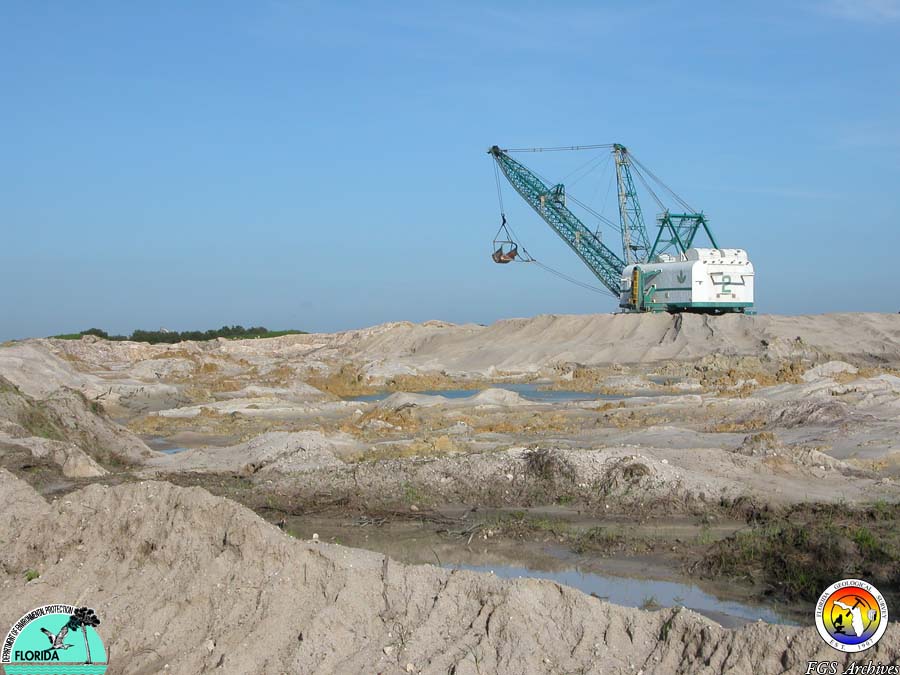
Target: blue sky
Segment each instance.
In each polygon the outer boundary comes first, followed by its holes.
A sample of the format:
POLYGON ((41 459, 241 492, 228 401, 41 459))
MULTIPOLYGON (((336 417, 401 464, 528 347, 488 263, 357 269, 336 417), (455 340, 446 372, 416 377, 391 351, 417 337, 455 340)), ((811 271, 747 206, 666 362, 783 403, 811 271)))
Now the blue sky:
MULTIPOLYGON (((3 2, 0 6, 4 66, 0 70, 0 340, 97 327, 120 333, 137 328, 203 329, 229 323, 332 331, 392 320, 477 321, 545 313, 614 311, 616 303, 526 265, 496 266, 488 258, 499 216, 488 147, 623 142, 682 196, 709 215, 722 245, 747 248, 756 266, 760 312, 897 311, 896 254, 900 241, 900 0, 801 0, 769 3, 673 2, 264 2, 3 2)), ((508 188, 504 197, 517 232, 536 258, 588 283, 593 276, 508 188)), ((574 194, 598 192, 584 180, 574 194)))

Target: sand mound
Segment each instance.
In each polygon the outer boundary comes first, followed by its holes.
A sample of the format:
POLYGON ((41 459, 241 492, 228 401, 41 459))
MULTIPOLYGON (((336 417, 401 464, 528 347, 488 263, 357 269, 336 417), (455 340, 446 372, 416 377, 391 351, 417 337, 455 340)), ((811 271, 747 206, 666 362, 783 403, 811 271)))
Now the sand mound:
POLYGON ((460 398, 450 398, 436 394, 427 394, 403 392, 394 393, 378 403, 377 407, 382 409, 396 411, 412 407, 432 407, 440 405, 455 407, 484 406, 505 406, 532 405, 532 402, 525 399, 515 392, 500 388, 488 388, 480 391, 474 390, 468 395, 460 398))
MULTIPOLYGON (((780 673, 800 667, 808 660, 850 660, 827 647, 812 629, 758 624, 730 631, 688 610, 648 612, 612 605, 546 580, 502 580, 488 575, 398 564, 378 554, 294 540, 240 506, 196 488, 186 489, 156 482, 82 489, 47 507, 32 490, 6 472, 0 470, 0 501, 7 517, 0 521, 0 540, 12 543, 0 548, 0 625, 9 625, 32 606, 63 601, 92 605, 103 620, 102 632, 114 658, 111 673, 204 672, 219 668, 232 673, 422 672, 442 674, 588 672, 621 673, 780 673), (40 578, 26 583, 25 569, 39 570, 40 578)), ((892 663, 900 656, 900 633, 890 631, 865 658, 892 663)))
POLYGON ((79 392, 64 388, 56 391, 40 403, 50 412, 63 432, 65 439, 74 442, 90 454, 100 459, 109 458, 137 462, 155 455, 135 434, 107 417, 100 406, 93 404, 79 392))
POLYGON ((499 406, 507 406, 528 405, 532 404, 516 392, 500 388, 488 388, 476 394, 467 401, 467 404, 499 406))
POLYGON ((667 314, 617 315, 550 315, 501 321, 489 326, 446 326, 439 328, 410 325, 378 327, 377 333, 356 332, 348 357, 356 361, 366 361, 368 373, 388 375, 403 369, 443 371, 453 374, 479 374, 535 372, 554 364, 574 362, 589 365, 698 359, 711 354, 735 356, 761 356, 784 359, 803 358, 822 360, 836 355, 872 363, 900 363, 900 314, 836 314, 812 316, 761 316, 727 315, 719 317, 686 314, 672 316, 667 314))
MULTIPOLYGON (((34 436, 39 446, 42 439, 68 442, 73 444, 95 459, 103 461, 112 459, 134 462, 150 457, 154 454, 138 437, 106 416, 99 404, 89 401, 81 392, 65 387, 57 388, 40 400, 32 397, 0 375, 0 421, 6 433, 19 438, 34 436)), ((89 464, 77 459, 78 469, 71 467, 72 471, 86 471, 89 464)), ((56 458, 61 449, 57 446, 51 454, 56 458)), ((72 451, 66 450, 65 455, 72 455, 72 451)))
MULTIPOLYGON (((669 360, 694 361, 712 355, 783 360, 808 359, 819 363, 840 358, 858 365, 900 365, 900 314, 859 313, 806 316, 734 315, 723 316, 650 314, 549 315, 499 321, 489 326, 398 322, 338 333, 294 335, 259 340, 187 342, 176 345, 147 345, 85 338, 77 341, 35 340, 0 351, 0 374, 18 358, 18 368, 33 368, 24 378, 80 388, 71 379, 93 377, 76 373, 51 351, 98 369, 139 374, 153 384, 157 375, 176 374, 189 367, 184 357, 257 365, 262 373, 276 361, 309 373, 333 372, 348 364, 377 379, 421 373, 491 377, 501 373, 524 374, 573 363, 596 366, 613 363, 637 363, 669 360), (152 366, 134 365, 142 361, 152 361, 152 366), (35 369, 44 371, 38 378, 35 369)), ((103 384, 92 379, 88 384, 103 384)))
POLYGON ((288 387, 275 387, 255 385, 251 385, 235 391, 217 393, 218 398, 243 398, 272 397, 297 402, 322 401, 332 399, 330 395, 303 382, 294 382, 288 387))
POLYGON ((739 454, 754 457, 781 457, 802 466, 834 470, 849 476, 862 477, 875 477, 872 473, 861 470, 845 462, 810 448, 795 448, 786 446, 771 432, 764 431, 746 436, 743 442, 735 451, 739 454))
POLYGON ((858 369, 852 365, 842 361, 830 361, 811 368, 806 371, 802 377, 803 381, 810 382, 822 378, 830 378, 839 374, 848 374, 852 375, 858 373, 858 369))
POLYGON ((0 432, 0 455, 9 449, 23 449, 29 452, 36 458, 48 458, 60 467, 64 476, 71 478, 78 478, 97 477, 107 474, 107 471, 76 445, 72 443, 36 437, 16 437, 0 432))
POLYGON ((95 385, 99 394, 103 387, 96 376, 77 372, 70 363, 53 354, 39 341, 16 344, 10 347, 0 348, 0 374, 28 395, 39 399, 47 396, 60 387, 67 387, 79 390, 95 385))
POLYGON ((191 376, 197 368, 197 364, 190 360, 182 358, 154 358, 138 362, 127 371, 129 376, 141 380, 152 380, 163 378, 186 378, 191 376))
MULTIPOLYGON (((136 362, 166 357, 166 353, 183 352, 187 345, 199 345, 204 343, 183 343, 179 345, 163 344, 152 345, 148 343, 125 341, 111 341, 87 334, 78 340, 68 340, 48 339, 38 341, 49 349, 68 358, 84 362, 98 368, 114 367, 123 368, 136 362)), ((191 347, 188 351, 200 351, 200 347, 191 347)))
POLYGON ((350 436, 344 433, 327 436, 317 431, 296 432, 270 432, 262 434, 244 443, 222 448, 201 448, 158 457, 148 462, 149 466, 168 471, 182 470, 215 473, 226 473, 237 472, 249 475, 259 472, 301 472, 344 465, 337 455, 348 455, 360 452, 362 446, 350 436))
POLYGON ((771 420, 774 425, 786 428, 792 428, 807 425, 836 426, 849 422, 852 418, 851 410, 847 404, 836 400, 803 400, 787 404, 773 411, 771 415, 771 420))
POLYGON ((395 411, 413 407, 431 407, 448 403, 449 399, 444 396, 405 392, 396 392, 377 403, 376 407, 381 409, 395 411))
MULTIPOLYGON (((125 411, 142 412, 174 406, 185 401, 184 397, 176 386, 159 382, 145 382, 121 376, 119 372, 114 371, 115 364, 103 361, 103 357, 110 349, 109 345, 132 345, 136 343, 113 343, 103 340, 93 339, 81 341, 56 340, 56 343, 74 343, 80 345, 79 353, 88 357, 84 364, 90 364, 103 372, 113 372, 117 377, 107 378, 77 370, 72 361, 61 358, 50 349, 51 340, 34 340, 0 348, 0 374, 26 394, 38 400, 46 399, 59 389, 69 389, 79 392, 90 400, 100 401, 104 408, 116 414, 125 411)), ((139 350, 139 354, 146 354, 145 350, 139 350)))

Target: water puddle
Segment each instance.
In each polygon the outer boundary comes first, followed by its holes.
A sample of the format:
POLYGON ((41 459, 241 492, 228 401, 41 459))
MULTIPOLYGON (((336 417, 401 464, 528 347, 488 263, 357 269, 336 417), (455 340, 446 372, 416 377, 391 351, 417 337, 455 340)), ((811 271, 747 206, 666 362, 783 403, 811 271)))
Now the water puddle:
POLYGON ((167 454, 176 454, 187 450, 188 448, 180 446, 163 437, 146 437, 142 439, 150 449, 167 454))
MULTIPOLYGON (((546 385, 535 383, 501 383, 489 385, 489 388, 503 389, 517 393, 527 400, 544 403, 555 403, 598 400, 620 400, 627 397, 622 395, 612 395, 570 390, 550 390, 540 388, 546 385)), ((449 399, 460 399, 474 396, 488 387, 476 389, 422 390, 408 393, 413 393, 436 396, 442 396, 449 399)), ((397 392, 387 391, 372 394, 346 398, 345 400, 361 402, 378 402, 397 392)))
POLYGON ((548 572, 518 566, 502 565, 444 565, 446 567, 494 574, 499 577, 510 579, 527 577, 551 580, 560 584, 572 587, 618 605, 654 609, 682 606, 707 616, 724 625, 732 627, 759 620, 775 624, 795 625, 794 621, 770 607, 720 599, 702 590, 697 585, 650 579, 613 576, 583 571, 574 567, 548 572))
POLYGON ((597 400, 595 399, 612 400, 622 397, 592 392, 583 392, 568 390, 554 390, 542 389, 543 385, 531 383, 522 383, 518 384, 504 384, 497 387, 518 393, 523 398, 537 402, 564 402, 597 400))
POLYGON ((150 449, 167 454, 176 454, 187 450, 204 447, 214 447, 218 448, 225 447, 238 443, 240 439, 236 436, 230 435, 200 433, 191 431, 183 431, 168 436, 148 435, 142 435, 141 438, 150 449))
POLYGON ((392 521, 379 526, 364 526, 326 517, 288 517, 288 532, 301 539, 312 539, 315 533, 318 540, 385 553, 396 560, 411 564, 434 564, 445 568, 491 573, 504 578, 528 577, 548 580, 577 589, 618 605, 651 609, 682 606, 701 613, 727 627, 735 627, 758 620, 776 624, 795 624, 799 621, 796 609, 773 604, 761 604, 751 601, 749 590, 714 582, 697 582, 685 576, 678 565, 661 558, 635 557, 604 557, 577 555, 566 547, 552 542, 508 540, 461 539, 440 534, 429 525, 413 521, 392 521))

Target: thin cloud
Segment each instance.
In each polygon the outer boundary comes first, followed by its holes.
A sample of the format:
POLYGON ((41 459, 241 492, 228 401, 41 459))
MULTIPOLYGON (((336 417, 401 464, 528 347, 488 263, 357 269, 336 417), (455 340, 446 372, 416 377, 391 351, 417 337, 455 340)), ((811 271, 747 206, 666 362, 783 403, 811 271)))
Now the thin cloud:
POLYGON ((625 5, 618 7, 582 7, 562 12, 552 7, 521 7, 511 10, 502 4, 454 3, 427 5, 399 2, 389 12, 378 6, 352 6, 315 0, 299 3, 272 0, 258 19, 254 30, 261 38, 304 42, 336 49, 359 49, 375 45, 384 49, 384 39, 372 27, 392 30, 390 46, 402 49, 416 49, 419 55, 425 53, 452 54, 455 49, 545 53, 576 54, 594 47, 599 35, 625 31, 651 13, 656 5, 655 1, 640 7, 625 5))
POLYGON ((765 195, 776 196, 800 199, 830 199, 843 197, 844 195, 840 193, 832 191, 824 191, 812 189, 784 187, 776 186, 761 186, 757 187, 749 186, 704 186, 703 189, 713 191, 731 193, 765 195))
POLYGON ((846 129, 838 133, 837 137, 841 145, 850 148, 864 150, 894 150, 900 147, 900 128, 889 128, 885 126, 877 126, 873 125, 846 129))
POLYGON ((863 22, 887 22, 900 20, 900 0, 829 0, 822 8, 824 12, 836 17, 863 22))

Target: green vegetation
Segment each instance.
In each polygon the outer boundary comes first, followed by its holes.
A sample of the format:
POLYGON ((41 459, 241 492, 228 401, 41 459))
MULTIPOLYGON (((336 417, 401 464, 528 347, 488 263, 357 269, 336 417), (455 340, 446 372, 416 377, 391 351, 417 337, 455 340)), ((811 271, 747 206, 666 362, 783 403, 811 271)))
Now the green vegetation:
POLYGON ((622 532, 614 532, 607 528, 600 526, 595 526, 579 534, 574 540, 571 545, 572 550, 576 553, 581 554, 592 551, 601 553, 619 549, 625 544, 626 538, 622 532))
MULTIPOLYGON (((671 614, 662 625, 661 627, 659 639, 663 642, 667 642, 667 641, 671 627, 682 608, 679 606, 675 606, 671 614)), ((676 602, 681 603, 681 599, 675 598, 676 602)))
POLYGON ((25 578, 26 582, 32 581, 40 577, 40 573, 33 569, 29 569, 25 571, 25 578))
POLYGON ((485 527, 498 534, 513 538, 525 539, 540 533, 546 533, 560 538, 564 538, 570 535, 570 526, 565 521, 553 518, 529 516, 525 511, 515 511, 507 514, 502 514, 485 522, 485 527))
POLYGON ((403 489, 403 497, 404 501, 410 504, 415 504, 425 502, 425 495, 416 487, 410 483, 403 483, 402 487, 403 489))
POLYGON ((701 527, 699 534, 697 536, 697 544, 703 546, 711 544, 715 539, 715 538, 708 523, 704 523, 701 527))
POLYGON ((268 338, 294 334, 305 334, 305 331, 295 330, 285 330, 273 331, 261 326, 246 328, 239 325, 233 326, 224 326, 219 329, 203 331, 152 331, 137 329, 130 336, 118 335, 110 335, 104 330, 97 328, 92 328, 76 333, 63 334, 52 336, 54 338, 76 340, 86 335, 91 335, 104 339, 115 341, 132 341, 150 343, 176 343, 184 341, 206 341, 219 338, 234 339, 268 338))
POLYGON ((62 426, 51 411, 47 409, 45 405, 40 402, 33 402, 29 401, 19 414, 17 419, 18 423, 34 436, 60 441, 65 440, 65 435, 62 426))
POLYGON ((648 611, 654 611, 660 609, 662 607, 655 595, 650 595, 644 597, 642 602, 640 606, 640 609, 648 611))
POLYGON ((545 516, 534 516, 521 511, 514 511, 486 521, 483 526, 495 534, 517 539, 530 539, 536 536, 553 537, 560 543, 566 544, 575 553, 603 556, 622 551, 646 552, 652 549, 652 542, 630 537, 620 528, 613 529, 602 526, 596 526, 585 530, 575 526, 563 519, 545 516))
POLYGON ((890 562, 892 557, 891 551, 886 548, 881 538, 876 535, 866 527, 860 527, 852 531, 851 539, 856 545, 861 556, 870 561, 875 562, 890 562))
POLYGON ((895 527, 900 505, 880 503, 870 507, 856 508, 845 505, 801 505, 775 512, 754 512, 750 528, 712 544, 699 566, 707 575, 749 579, 768 587, 768 592, 788 600, 815 600, 830 583, 845 577, 865 578, 873 582, 891 599, 900 597, 900 531, 895 527))

